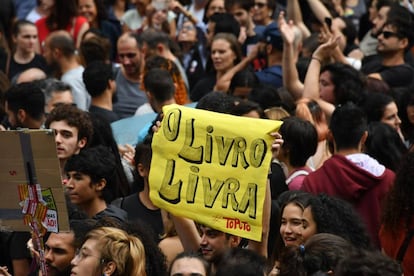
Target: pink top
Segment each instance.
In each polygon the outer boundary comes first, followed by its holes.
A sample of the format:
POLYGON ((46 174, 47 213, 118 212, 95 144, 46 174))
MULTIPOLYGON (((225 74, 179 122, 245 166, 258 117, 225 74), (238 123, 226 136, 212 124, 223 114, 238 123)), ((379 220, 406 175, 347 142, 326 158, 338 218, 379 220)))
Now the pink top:
POLYGON ((287 178, 286 181, 289 190, 301 190, 303 183, 304 180, 309 173, 313 170, 306 166, 295 169, 287 178))

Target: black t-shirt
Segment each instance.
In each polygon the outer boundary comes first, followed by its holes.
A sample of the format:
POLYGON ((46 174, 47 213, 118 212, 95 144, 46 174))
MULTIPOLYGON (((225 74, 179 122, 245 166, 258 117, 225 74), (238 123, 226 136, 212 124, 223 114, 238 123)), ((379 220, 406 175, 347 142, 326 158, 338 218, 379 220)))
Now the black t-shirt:
POLYGON ((47 72, 47 65, 45 60, 43 56, 36 54, 32 60, 28 63, 24 64, 20 64, 15 61, 14 58, 11 58, 10 61, 9 73, 8 75, 10 80, 12 80, 20 73, 28 69, 33 68, 38 68, 44 71, 45 72, 47 72))
POLYGON ((145 222, 150 228, 151 232, 155 234, 156 237, 154 237, 157 243, 159 242, 160 238, 164 233, 164 228, 160 209, 152 210, 143 205, 137 193, 134 193, 122 199, 118 199, 113 202, 114 205, 118 206, 127 212, 128 216, 128 221, 132 223, 140 223, 145 222))
POLYGON ((6 73, 6 68, 7 60, 8 56, 6 51, 5 50, 5 49, 0 47, 0 71, 4 71, 2 72, 6 73))
POLYGON ((279 195, 288 190, 288 186, 286 183, 286 178, 282 168, 280 164, 276 162, 272 162, 271 165, 271 175, 269 176, 271 193, 271 197, 274 201, 275 200, 279 197, 279 195))
POLYGON ((89 108, 89 112, 94 114, 98 114, 98 116, 104 118, 102 119, 106 119, 109 123, 111 123, 120 119, 118 115, 114 112, 110 110, 102 108, 97 106, 91 105, 89 108))
POLYGON ((216 83, 216 77, 215 73, 213 73, 200 80, 191 91, 190 96, 191 101, 196 102, 198 101, 204 96, 210 92, 212 92, 216 83))
POLYGON ((382 61, 380 57, 376 56, 377 57, 371 59, 370 61, 363 65, 361 70, 364 74, 368 75, 374 73, 379 73, 383 81, 384 81, 392 88, 404 87, 408 87, 412 85, 414 80, 414 68, 407 64, 403 64, 395 66, 386 66, 382 65, 382 61))

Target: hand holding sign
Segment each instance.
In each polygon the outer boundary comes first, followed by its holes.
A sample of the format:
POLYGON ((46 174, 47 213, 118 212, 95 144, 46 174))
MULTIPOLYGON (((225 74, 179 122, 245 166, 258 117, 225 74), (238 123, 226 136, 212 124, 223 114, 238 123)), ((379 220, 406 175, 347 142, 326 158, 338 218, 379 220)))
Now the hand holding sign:
POLYGON ((193 109, 175 105, 165 106, 163 111, 165 115, 159 131, 155 133, 152 145, 153 155, 149 179, 151 200, 154 204, 176 215, 191 218, 203 224, 219 230, 255 240, 260 240, 261 236, 262 210, 266 188, 267 175, 271 157, 272 137, 270 133, 275 132, 280 127, 281 122, 240 117, 193 109))

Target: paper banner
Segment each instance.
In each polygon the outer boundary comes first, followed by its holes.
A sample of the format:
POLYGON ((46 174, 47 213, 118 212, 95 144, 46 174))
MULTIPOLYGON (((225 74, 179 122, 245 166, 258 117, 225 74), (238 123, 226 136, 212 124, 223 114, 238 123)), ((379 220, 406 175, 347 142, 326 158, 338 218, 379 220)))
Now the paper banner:
POLYGON ((260 241, 262 233, 262 217, 267 177, 271 160, 271 146, 273 139, 269 134, 278 130, 282 122, 233 116, 201 110, 192 109, 177 105, 170 105, 163 108, 164 117, 160 129, 154 136, 152 147, 153 153, 149 178, 151 199, 154 204, 176 215, 190 218, 200 223, 218 230, 254 240, 260 241))

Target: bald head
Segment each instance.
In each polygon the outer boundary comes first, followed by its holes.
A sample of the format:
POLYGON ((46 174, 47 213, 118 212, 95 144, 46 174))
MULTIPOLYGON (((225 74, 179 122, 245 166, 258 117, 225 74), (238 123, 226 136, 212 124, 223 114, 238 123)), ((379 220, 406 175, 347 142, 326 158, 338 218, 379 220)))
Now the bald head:
POLYGON ((46 73, 42 70, 38 68, 31 68, 24 71, 18 76, 16 80, 16 84, 18 84, 26 82, 32 82, 32 81, 45 79, 47 78, 46 73))
POLYGON ((143 67, 145 56, 142 50, 142 44, 138 35, 133 33, 125 33, 118 39, 117 48, 119 58, 123 68, 123 72, 128 78, 136 80, 140 79, 141 68, 143 67))
POLYGON ((50 50, 59 49, 63 55, 63 56, 68 57, 72 57, 75 53, 76 47, 73 39, 69 33, 65 31, 61 30, 53 32, 47 37, 47 38, 45 42, 45 47, 48 47, 50 50))

